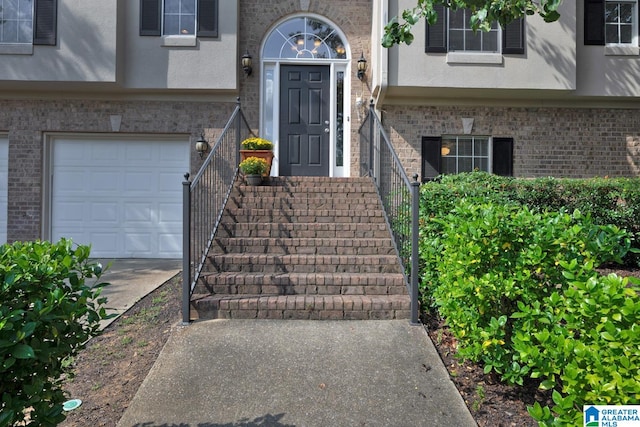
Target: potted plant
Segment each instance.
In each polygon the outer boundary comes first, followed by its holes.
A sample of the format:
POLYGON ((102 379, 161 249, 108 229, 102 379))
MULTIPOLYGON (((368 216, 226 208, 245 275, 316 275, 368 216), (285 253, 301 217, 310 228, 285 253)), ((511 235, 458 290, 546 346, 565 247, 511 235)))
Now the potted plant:
POLYGON ((269 175, 271 169, 272 161, 274 156, 273 151, 273 144, 271 141, 258 137, 251 137, 242 141, 240 151, 241 157, 241 161, 243 161, 250 157, 256 157, 265 159, 268 166, 266 171, 266 175, 269 175))
POLYGON ((265 176, 268 169, 268 164, 266 160, 261 158, 255 157, 248 157, 239 164, 239 168, 244 175, 246 180, 249 185, 261 185, 264 174, 265 176))

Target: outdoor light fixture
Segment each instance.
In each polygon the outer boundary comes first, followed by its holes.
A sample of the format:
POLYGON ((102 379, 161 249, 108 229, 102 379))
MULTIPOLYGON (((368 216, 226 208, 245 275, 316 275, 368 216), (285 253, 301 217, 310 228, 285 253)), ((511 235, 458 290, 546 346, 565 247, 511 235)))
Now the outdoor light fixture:
POLYGON ((241 63, 243 69, 246 76, 250 76, 252 72, 252 57, 247 50, 245 54, 242 56, 241 63))
POLYGON ((205 153, 209 150, 209 146, 208 142, 204 139, 204 134, 201 134, 200 138, 196 141, 196 146, 195 148, 201 159, 205 153))
POLYGON ((363 53, 362 53, 360 58, 357 62, 357 75, 358 79, 362 81, 364 78, 367 68, 367 61, 364 57, 363 53))

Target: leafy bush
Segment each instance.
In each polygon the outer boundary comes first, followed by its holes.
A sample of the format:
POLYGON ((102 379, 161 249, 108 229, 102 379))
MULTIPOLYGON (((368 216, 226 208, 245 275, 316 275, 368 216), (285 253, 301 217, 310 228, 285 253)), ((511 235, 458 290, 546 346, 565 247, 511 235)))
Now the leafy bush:
POLYGON ((84 284, 86 278, 101 277, 101 265, 88 262, 90 248, 83 245, 73 249, 71 241, 63 240, 55 244, 47 242, 35 242, 7 244, 0 246, 0 378, 0 393, 1 399, 0 426, 11 426, 23 421, 29 407, 28 425, 55 425, 65 418, 62 412, 62 404, 66 399, 61 388, 61 377, 66 371, 66 360, 77 353, 89 338, 99 333, 99 321, 108 317, 103 306, 107 299, 99 297, 104 283, 92 288, 84 284))
POLYGON ((562 262, 570 286, 563 292, 554 292, 541 301, 531 301, 526 304, 522 303, 515 315, 519 323, 519 328, 513 338, 513 347, 518 352, 517 357, 530 370, 532 378, 540 378, 542 389, 553 389, 554 408, 546 408, 537 403, 529 409, 530 414, 544 426, 561 425, 582 425, 582 412, 576 409, 590 404, 613 405, 636 404, 640 399, 640 384, 637 379, 640 362, 640 282, 631 282, 615 275, 604 277, 593 275, 584 281, 584 267, 574 261, 568 263, 562 262))
MULTIPOLYGON (((640 284, 614 276, 600 277, 594 268, 604 263, 621 262, 632 249, 632 234, 615 225, 604 224, 605 218, 621 220, 627 214, 621 201, 631 193, 616 193, 597 184, 586 183, 591 190, 564 189, 553 179, 537 180, 533 183, 473 173, 465 176, 443 177, 441 183, 425 184, 421 193, 420 253, 422 302, 436 308, 458 340, 460 356, 483 364, 486 372, 497 372, 508 382, 520 384, 529 378, 539 381, 541 388, 553 391, 554 408, 543 407, 537 403, 528 410, 542 425, 579 425, 582 404, 627 404, 640 400, 640 384, 636 381, 640 341, 640 284), (585 201, 577 202, 588 193, 594 206, 618 209, 618 214, 591 213, 595 208, 585 201), (588 213, 577 210, 566 210, 566 206, 586 206, 588 213), (535 187, 528 195, 522 188, 535 187), (615 197, 616 207, 607 204, 615 197)), ((637 224, 638 218, 629 218, 629 224, 637 224)))
POLYGON ((496 371, 512 382, 522 383, 523 367, 513 363, 513 353, 508 344, 513 333, 520 326, 510 317, 517 311, 519 302, 539 301, 557 289, 567 288, 567 281, 558 265, 563 262, 575 261, 581 265, 620 261, 629 249, 629 237, 615 226, 599 226, 577 211, 570 215, 566 213, 534 213, 525 207, 514 205, 476 204, 462 199, 446 217, 432 220, 442 226, 442 235, 439 239, 441 251, 431 263, 435 267, 438 279, 433 290, 434 303, 462 345, 458 353, 463 357, 485 363, 485 372, 496 371))
POLYGON ((273 143, 270 141, 262 138, 256 137, 251 137, 246 139, 241 142, 241 148, 245 150, 273 150, 273 143))

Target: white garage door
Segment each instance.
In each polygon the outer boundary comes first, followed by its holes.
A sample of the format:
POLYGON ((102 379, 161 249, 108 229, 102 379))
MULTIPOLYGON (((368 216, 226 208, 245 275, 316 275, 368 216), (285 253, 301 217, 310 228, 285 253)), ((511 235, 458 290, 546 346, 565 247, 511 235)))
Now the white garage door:
POLYGON ((7 237, 7 217, 8 185, 8 139, 6 138, 0 137, 0 244, 6 243, 7 237))
POLYGON ((91 256, 113 258, 180 258, 182 254, 182 186, 183 176, 189 169, 189 141, 162 140, 56 139, 53 143, 52 170, 53 174, 51 231, 53 242, 63 237, 72 238, 74 242, 92 245, 91 256))

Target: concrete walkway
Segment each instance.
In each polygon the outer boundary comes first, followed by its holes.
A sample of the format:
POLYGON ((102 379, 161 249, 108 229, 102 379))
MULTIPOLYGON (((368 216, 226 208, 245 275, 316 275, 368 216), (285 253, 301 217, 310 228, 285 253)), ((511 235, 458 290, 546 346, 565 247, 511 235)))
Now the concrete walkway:
POLYGON ((176 326, 162 352, 119 423, 119 427, 143 427, 352 426, 442 426, 463 427, 476 425, 423 327, 409 325, 408 321, 294 321, 272 320, 216 320, 197 322, 189 326, 176 326))
MULTIPOLYGON (((107 282, 111 284, 103 289, 102 296, 107 296, 107 313, 120 315, 127 310, 141 299, 181 271, 182 261, 170 259, 101 259, 95 261, 101 263, 106 270, 100 278, 100 282, 107 282)), ((114 321, 117 317, 101 321, 101 328, 103 329, 114 321)))

